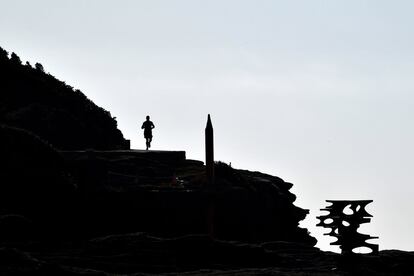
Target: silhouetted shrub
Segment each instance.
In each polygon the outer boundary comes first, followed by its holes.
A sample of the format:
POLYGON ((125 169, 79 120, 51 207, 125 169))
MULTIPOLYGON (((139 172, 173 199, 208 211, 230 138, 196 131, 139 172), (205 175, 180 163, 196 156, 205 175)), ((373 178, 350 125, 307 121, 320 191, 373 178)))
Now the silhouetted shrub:
POLYGON ((2 48, 0 46, 0 59, 5 60, 9 59, 8 58, 8 52, 2 48))
POLYGON ((44 72, 44 68, 42 64, 38 63, 35 64, 35 69, 40 71, 43 72, 44 72))
POLYGON ((10 61, 15 64, 21 64, 21 60, 19 56, 13 52, 12 52, 11 56, 10 61))

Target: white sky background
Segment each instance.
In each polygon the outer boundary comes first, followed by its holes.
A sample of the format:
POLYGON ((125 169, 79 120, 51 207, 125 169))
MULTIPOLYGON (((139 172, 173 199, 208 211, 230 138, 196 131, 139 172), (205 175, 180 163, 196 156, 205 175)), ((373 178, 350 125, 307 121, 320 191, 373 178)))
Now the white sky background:
POLYGON ((204 130, 207 114, 211 112, 215 133, 216 159, 232 163, 233 167, 261 171, 278 176, 294 184, 293 192, 297 195, 296 205, 310 209, 311 213, 303 224, 319 239, 318 246, 326 250, 335 250, 327 244, 332 240, 320 234, 328 230, 317 229, 315 216, 320 215, 319 209, 325 207, 324 199, 374 199, 368 210, 375 216, 371 223, 362 227, 361 232, 380 237, 380 249, 414 250, 413 200, 414 136, 413 115, 414 93, 414 1, 293 0, 285 1, 198 0, 130 1, 43 0, 39 1, 0 0, 0 46, 11 52, 15 51, 24 61, 41 62, 47 71, 83 92, 97 104, 112 112, 127 139, 131 139, 133 148, 144 148, 144 141, 140 126, 146 115, 150 114, 155 126, 153 149, 186 150, 188 158, 204 160, 204 130))

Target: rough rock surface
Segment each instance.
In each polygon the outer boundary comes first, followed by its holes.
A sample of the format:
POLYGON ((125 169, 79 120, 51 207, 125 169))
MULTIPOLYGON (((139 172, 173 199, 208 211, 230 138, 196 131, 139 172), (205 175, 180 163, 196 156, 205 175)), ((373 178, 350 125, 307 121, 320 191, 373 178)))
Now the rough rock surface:
POLYGON ((0 275, 138 275, 319 275, 412 275, 412 268, 414 260, 414 252, 390 251, 381 251, 378 256, 342 256, 334 253, 324 252, 306 245, 286 242, 278 242, 255 244, 216 240, 204 235, 194 235, 178 237, 167 239, 150 236, 144 233, 131 233, 127 234, 99 237, 83 242, 64 242, 49 244, 36 242, 28 243, 24 245, 10 243, 0 245, 0 275))
POLYGON ((220 239, 253 242, 260 242, 272 240, 281 240, 306 243, 314 245, 317 241, 308 235, 307 230, 298 227, 299 222, 304 219, 308 211, 295 206, 293 203, 296 197, 288 190, 293 186, 276 177, 260 173, 234 169, 223 163, 216 163, 216 178, 217 187, 213 189, 206 187, 205 168, 201 161, 185 160, 184 155, 179 152, 150 153, 137 151, 122 151, 109 153, 100 151, 85 151, 76 153, 68 152, 62 153, 77 184, 80 194, 87 195, 87 200, 81 202, 83 215, 92 218, 83 223, 89 224, 88 229, 108 229, 107 222, 117 222, 111 226, 111 231, 124 232, 144 231, 159 236, 169 237, 192 234, 204 234, 209 233, 220 239))

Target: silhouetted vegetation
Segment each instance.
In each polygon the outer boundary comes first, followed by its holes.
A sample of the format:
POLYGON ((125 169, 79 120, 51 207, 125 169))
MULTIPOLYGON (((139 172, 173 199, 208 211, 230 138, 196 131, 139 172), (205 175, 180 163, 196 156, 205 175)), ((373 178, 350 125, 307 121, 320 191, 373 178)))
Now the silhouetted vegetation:
POLYGON ((40 71, 43 72, 44 72, 44 68, 42 64, 38 63, 35 64, 35 69, 40 71))
POLYGON ((24 66, 17 53, 12 53, 9 59, 8 52, 0 47, 0 123, 28 130, 60 149, 82 149, 86 148, 105 149, 115 149, 124 147, 125 141, 121 132, 117 127, 117 122, 108 111, 96 105, 79 90, 75 89, 64 82, 45 72, 42 64, 36 62, 34 68, 27 62, 24 66))

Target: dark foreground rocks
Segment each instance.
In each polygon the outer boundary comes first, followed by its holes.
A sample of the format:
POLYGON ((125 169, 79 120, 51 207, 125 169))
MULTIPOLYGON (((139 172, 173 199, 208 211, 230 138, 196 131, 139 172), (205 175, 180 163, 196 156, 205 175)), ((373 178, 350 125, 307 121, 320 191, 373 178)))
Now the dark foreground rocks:
POLYGON ((383 251, 377 256, 358 256, 346 257, 327 252, 323 252, 315 248, 302 244, 283 242, 276 242, 257 244, 250 244, 228 241, 216 240, 204 235, 196 235, 179 237, 168 239, 154 237, 143 233, 129 233, 131 234, 114 235, 96 238, 79 243, 75 242, 48 243, 2 244, 0 251, 0 275, 158 275, 413 275, 414 253, 398 251, 383 251))

